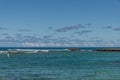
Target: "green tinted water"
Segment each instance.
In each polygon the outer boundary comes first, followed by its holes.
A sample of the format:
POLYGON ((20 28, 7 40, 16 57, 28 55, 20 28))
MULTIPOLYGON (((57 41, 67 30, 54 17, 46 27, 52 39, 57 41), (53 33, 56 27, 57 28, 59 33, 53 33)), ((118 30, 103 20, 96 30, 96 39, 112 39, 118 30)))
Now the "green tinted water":
POLYGON ((6 54, 1 54, 0 57, 0 80, 120 80, 120 53, 111 52, 113 53, 107 52, 49 52, 47 53, 29 54, 10 54, 10 55, 9 59, 6 54))

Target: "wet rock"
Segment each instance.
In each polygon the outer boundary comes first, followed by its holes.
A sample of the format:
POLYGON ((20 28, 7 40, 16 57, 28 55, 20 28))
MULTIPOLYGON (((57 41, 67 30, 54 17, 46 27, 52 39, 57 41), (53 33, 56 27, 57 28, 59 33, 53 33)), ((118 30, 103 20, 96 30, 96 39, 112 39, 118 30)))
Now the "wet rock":
POLYGON ((120 48, 100 48, 102 49, 98 49, 94 50, 94 51, 107 52, 120 52, 120 48))
POLYGON ((69 51, 80 51, 80 49, 78 48, 68 48, 69 51))

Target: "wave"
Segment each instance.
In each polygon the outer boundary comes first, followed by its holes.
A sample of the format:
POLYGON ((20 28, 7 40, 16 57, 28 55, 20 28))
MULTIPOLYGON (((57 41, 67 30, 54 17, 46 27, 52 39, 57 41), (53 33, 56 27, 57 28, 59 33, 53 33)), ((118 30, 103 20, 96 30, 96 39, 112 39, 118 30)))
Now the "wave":
POLYGON ((3 49, 4 50, 0 50, 0 54, 5 53, 7 54, 12 53, 42 53, 55 52, 63 52, 67 51, 65 52, 74 51, 79 51, 84 52, 85 51, 90 52, 94 50, 90 49, 86 49, 72 48, 46 48, 42 49, 34 48, 23 48, 25 49, 19 48, 9 48, 5 50, 3 49))
POLYGON ((50 51, 48 50, 38 50, 26 49, 11 49, 4 51, 0 51, 0 55, 1 54, 5 53, 3 54, 16 53, 38 53, 42 52, 46 53, 50 51))
POLYGON ((1 49, 0 54, 4 54, 3 53, 5 54, 14 53, 42 53, 55 52, 66 51, 70 51, 67 49, 8 49, 6 50, 2 50, 1 49))

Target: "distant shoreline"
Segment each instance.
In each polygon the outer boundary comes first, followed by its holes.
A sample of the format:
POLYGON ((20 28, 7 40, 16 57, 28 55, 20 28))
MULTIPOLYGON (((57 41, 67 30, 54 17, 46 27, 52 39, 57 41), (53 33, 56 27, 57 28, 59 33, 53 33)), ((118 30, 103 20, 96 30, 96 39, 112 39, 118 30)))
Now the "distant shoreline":
POLYGON ((69 52, 73 52, 77 51, 82 52, 120 52, 120 48, 118 47, 113 47, 115 48, 112 47, 107 48, 109 47, 103 47, 105 48, 99 47, 100 48, 96 47, 92 48, 94 47, 86 47, 82 48, 78 47, 59 47, 61 48, 57 47, 3 47, 1 48, 0 46, 0 54, 13 54, 22 53, 20 54, 25 53, 40 53, 55 52, 61 52, 65 51, 69 52))

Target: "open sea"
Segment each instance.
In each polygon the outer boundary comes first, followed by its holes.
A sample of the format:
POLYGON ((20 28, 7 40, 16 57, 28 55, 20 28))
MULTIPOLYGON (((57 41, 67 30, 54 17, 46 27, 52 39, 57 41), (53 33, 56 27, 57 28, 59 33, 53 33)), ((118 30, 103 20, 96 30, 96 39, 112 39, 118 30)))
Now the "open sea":
MULTIPOLYGON (((48 52, 44 52, 29 54, 25 53, 17 54, 10 54, 10 58, 9 56, 8 58, 6 54, 0 54, 0 80, 120 80, 120 52, 104 52, 80 51, 66 51, 65 48, 7 48, 2 48, 1 46, 0 50, 7 51, 5 50, 14 49, 32 49, 51 50, 48 52)), ((94 48, 82 48, 83 50, 92 49, 94 48)))

